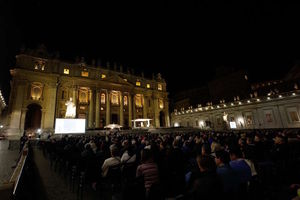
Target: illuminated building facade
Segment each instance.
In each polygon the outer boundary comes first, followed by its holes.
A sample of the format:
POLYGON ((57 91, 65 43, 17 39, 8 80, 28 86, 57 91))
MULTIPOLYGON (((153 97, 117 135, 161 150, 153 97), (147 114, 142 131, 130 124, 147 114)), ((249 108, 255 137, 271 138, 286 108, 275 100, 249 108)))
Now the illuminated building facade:
POLYGON ((109 65, 105 68, 101 66, 97 65, 93 62, 89 65, 82 60, 74 63, 66 62, 54 57, 50 57, 45 49, 41 48, 36 50, 24 51, 16 56, 16 65, 11 71, 12 78, 11 85, 11 91, 9 105, 9 113, 10 129, 8 132, 18 137, 24 130, 40 128, 44 130, 53 130, 55 118, 64 118, 66 110, 65 102, 72 98, 76 106, 76 118, 85 118, 87 122, 86 129, 95 129, 102 128, 106 125, 114 123, 119 124, 125 127, 132 127, 132 120, 138 118, 147 118, 151 119, 151 127, 168 127, 170 123, 169 120, 169 107, 168 94, 166 90, 166 83, 159 73, 151 79, 146 79, 142 73, 142 76, 137 76, 128 70, 125 74, 122 66, 118 67, 115 65, 113 70, 109 69, 109 65))
MULTIPOLYGON (((267 81, 258 83, 249 83, 249 87, 244 82, 244 86, 243 94, 240 95, 236 89, 236 93, 232 94, 231 98, 219 96, 216 98, 209 97, 209 93, 203 98, 206 103, 200 101, 197 103, 190 103, 195 101, 185 97, 174 104, 173 112, 171 114, 171 126, 193 127, 202 129, 215 130, 242 129, 257 129, 280 128, 300 128, 300 91, 298 87, 300 83, 300 65, 295 65, 287 75, 280 80, 267 81), (245 95, 245 91, 249 92, 247 96, 245 95), (182 104, 183 100, 185 100, 185 104, 182 104)), ((213 88, 215 90, 226 91, 226 88, 220 84, 214 84, 218 86, 213 88)), ((229 88, 234 91, 234 84, 228 85, 229 88)), ((236 85, 240 88, 242 87, 237 81, 236 85)), ((213 83, 218 83, 220 80, 214 80, 213 83)), ((248 80, 247 74, 244 77, 247 82, 248 80)), ((198 94, 204 94, 203 92, 198 94)))
POLYGON ((2 92, 0 89, 0 117, 2 114, 2 112, 6 106, 6 103, 4 98, 2 94, 2 92))

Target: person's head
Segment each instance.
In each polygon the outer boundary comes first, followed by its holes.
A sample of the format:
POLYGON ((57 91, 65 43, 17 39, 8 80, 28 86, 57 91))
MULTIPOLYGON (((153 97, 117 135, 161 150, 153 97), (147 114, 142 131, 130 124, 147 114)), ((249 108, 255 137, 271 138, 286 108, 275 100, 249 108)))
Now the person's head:
POLYGON ((119 154, 117 146, 114 144, 113 143, 110 147, 111 156, 113 157, 118 156, 118 152, 119 154))
POLYGON ((178 148, 179 146, 179 140, 175 139, 173 142, 173 146, 174 148, 178 148))
POLYGON ((231 160, 235 160, 242 157, 242 153, 240 149, 241 148, 235 147, 233 149, 232 147, 229 151, 230 158, 231 160))
POLYGON ((274 140, 274 143, 277 144, 283 144, 284 142, 284 137, 281 135, 277 135, 274 140))
POLYGON ((246 143, 244 138, 240 138, 238 141, 239 146, 244 146, 245 144, 246 143))
POLYGON ((254 138, 255 143, 256 142, 260 142, 261 140, 261 138, 257 133, 254 138))
POLYGON ((222 148, 220 144, 214 141, 211 143, 211 152, 215 152, 221 150, 221 148, 222 148))
POLYGON ((253 144, 253 138, 251 137, 247 137, 246 141, 247 145, 252 144, 253 144))
POLYGON ((151 149, 146 148, 142 150, 141 153, 141 161, 144 162, 149 161, 153 159, 153 154, 151 149))
POLYGON ((219 166, 223 164, 228 164, 230 160, 229 154, 225 151, 223 150, 219 150, 221 151, 216 151, 215 154, 215 162, 217 166, 219 166))
POLYGON ((216 170, 216 164, 214 160, 211 156, 203 155, 198 155, 197 158, 197 163, 200 170, 200 172, 215 172, 216 170))

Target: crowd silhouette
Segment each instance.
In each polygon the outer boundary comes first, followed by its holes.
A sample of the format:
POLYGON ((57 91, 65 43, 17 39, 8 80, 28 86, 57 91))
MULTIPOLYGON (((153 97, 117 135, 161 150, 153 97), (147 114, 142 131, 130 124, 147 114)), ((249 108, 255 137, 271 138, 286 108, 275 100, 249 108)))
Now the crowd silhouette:
POLYGON ((300 133, 296 130, 254 130, 245 132, 226 132, 200 131, 185 133, 152 134, 148 133, 128 133, 116 132, 112 134, 91 136, 87 135, 76 136, 52 137, 39 142, 44 155, 49 159, 52 169, 64 174, 66 178, 70 180, 70 187, 78 191, 79 197, 84 199, 86 193, 94 193, 94 199, 211 199, 290 199, 296 196, 297 185, 300 181, 300 133))

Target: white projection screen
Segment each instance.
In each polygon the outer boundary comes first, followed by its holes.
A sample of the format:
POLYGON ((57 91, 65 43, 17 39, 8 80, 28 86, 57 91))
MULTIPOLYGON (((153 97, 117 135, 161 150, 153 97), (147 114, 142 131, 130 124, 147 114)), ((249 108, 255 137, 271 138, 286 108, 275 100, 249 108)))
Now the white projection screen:
POLYGON ((55 134, 80 134, 85 133, 85 128, 86 120, 84 119, 72 119, 56 118, 55 129, 55 134))

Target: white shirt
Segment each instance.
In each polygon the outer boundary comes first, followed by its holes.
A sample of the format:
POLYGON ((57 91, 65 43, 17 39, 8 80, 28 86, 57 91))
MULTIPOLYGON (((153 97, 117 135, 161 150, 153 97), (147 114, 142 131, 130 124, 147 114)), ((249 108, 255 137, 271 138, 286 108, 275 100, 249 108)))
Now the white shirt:
POLYGON ((132 163, 136 161, 136 157, 135 153, 134 155, 130 157, 128 153, 128 151, 125 151, 122 156, 121 158, 121 162, 124 163, 132 163))
POLYGON ((105 177, 106 177, 109 169, 109 167, 117 165, 121 163, 120 157, 116 156, 118 157, 111 157, 105 160, 102 166, 102 176, 105 177))

